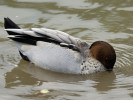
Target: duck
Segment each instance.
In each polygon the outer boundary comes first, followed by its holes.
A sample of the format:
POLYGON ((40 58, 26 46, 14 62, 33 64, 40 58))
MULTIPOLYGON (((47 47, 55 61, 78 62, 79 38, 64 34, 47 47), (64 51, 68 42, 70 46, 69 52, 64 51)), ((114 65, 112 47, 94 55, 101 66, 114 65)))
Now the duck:
POLYGON ((22 58, 23 59, 32 63, 39 67, 44 69, 47 70, 58 72, 70 74, 87 74, 104 71, 112 71, 114 67, 116 60, 116 55, 115 50, 112 45, 104 41, 96 41, 94 42, 90 45, 84 40, 74 37, 64 32, 57 30, 50 29, 46 28, 40 28, 22 29, 9 18, 7 17, 8 18, 4 18, 4 24, 5 30, 8 34, 8 36, 7 37, 13 41, 18 49, 19 53, 22 58))

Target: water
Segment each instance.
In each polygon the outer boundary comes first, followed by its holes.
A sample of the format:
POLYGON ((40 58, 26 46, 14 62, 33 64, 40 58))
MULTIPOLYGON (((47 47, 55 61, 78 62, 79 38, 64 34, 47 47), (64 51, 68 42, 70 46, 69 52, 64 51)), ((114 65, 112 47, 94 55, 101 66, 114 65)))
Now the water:
POLYGON ((0 0, 0 100, 7 100, 11 99, 18 100, 86 100, 90 99, 103 100, 133 100, 133 38, 133 0, 0 0), (24 28, 39 27, 43 27, 60 30, 68 33, 69 34, 87 41, 90 44, 95 41, 100 40, 106 41, 113 45, 116 51, 117 55, 117 61, 114 68, 113 72, 101 72, 88 75, 70 75, 58 73, 53 72, 38 68, 32 64, 22 60, 15 46, 11 40, 7 39, 7 34, 4 30, 3 25, 3 17, 8 17, 17 23, 20 27, 24 28), (35 94, 39 91, 47 88, 51 92, 44 94, 35 94))

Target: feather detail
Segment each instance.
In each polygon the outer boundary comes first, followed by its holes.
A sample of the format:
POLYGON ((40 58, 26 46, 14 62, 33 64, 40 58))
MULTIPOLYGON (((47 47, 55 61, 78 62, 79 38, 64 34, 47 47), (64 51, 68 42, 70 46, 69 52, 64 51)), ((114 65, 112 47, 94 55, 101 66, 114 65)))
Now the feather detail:
POLYGON ((5 29, 6 31, 15 32, 13 33, 23 34, 23 31, 26 31, 26 29, 5 29))
POLYGON ((46 42, 53 43, 57 44, 63 47, 66 47, 73 50, 83 52, 84 54, 85 49, 88 49, 89 47, 89 45, 85 42, 79 39, 69 35, 66 33, 61 31, 55 30, 44 28, 32 28, 31 30, 23 29, 5 29, 6 31, 11 32, 14 34, 10 36, 7 37, 15 41, 25 43, 25 44, 36 45, 37 41, 42 41, 46 42))
POLYGON ((35 37, 41 37, 41 36, 37 34, 33 31, 23 31, 23 34, 35 37))

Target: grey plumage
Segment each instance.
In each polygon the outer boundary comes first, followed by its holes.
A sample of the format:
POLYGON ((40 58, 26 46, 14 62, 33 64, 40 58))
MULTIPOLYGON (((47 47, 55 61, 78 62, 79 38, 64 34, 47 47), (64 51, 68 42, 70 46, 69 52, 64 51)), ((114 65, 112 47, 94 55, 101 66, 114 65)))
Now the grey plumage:
POLYGON ((8 38, 12 39, 16 45, 23 59, 31 62, 42 68, 54 71, 66 73, 77 74, 88 74, 90 73, 99 71, 103 69, 103 65, 98 61, 88 56, 90 46, 84 41, 69 35, 69 34, 66 33, 61 31, 44 28, 33 28, 30 30, 24 29, 20 29, 20 27, 19 27, 9 19, 7 18, 5 18, 5 29, 8 33, 9 34, 8 38))

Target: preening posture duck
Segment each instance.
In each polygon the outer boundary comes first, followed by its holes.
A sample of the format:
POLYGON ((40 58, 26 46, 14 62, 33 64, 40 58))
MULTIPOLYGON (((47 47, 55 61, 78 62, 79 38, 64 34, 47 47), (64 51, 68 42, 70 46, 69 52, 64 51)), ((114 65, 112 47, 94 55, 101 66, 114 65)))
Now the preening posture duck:
POLYGON ((44 28, 31 28, 30 30, 26 29, 22 29, 18 26, 11 20, 8 18, 4 18, 4 23, 5 29, 9 35, 8 38, 12 39, 16 45, 22 58, 25 60, 35 64, 36 65, 42 68, 53 71, 66 73, 73 74, 88 74, 105 70, 110 71, 112 70, 116 61, 116 54, 114 49, 109 43, 102 41, 97 41, 93 43, 90 45, 86 42, 84 41, 69 35, 66 33, 61 31, 44 28))

